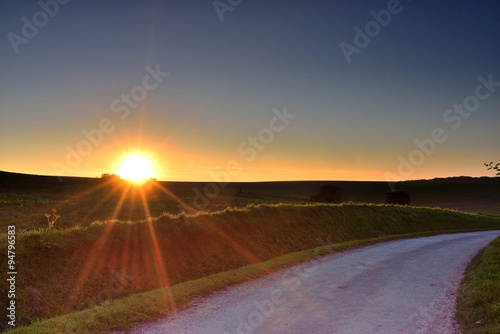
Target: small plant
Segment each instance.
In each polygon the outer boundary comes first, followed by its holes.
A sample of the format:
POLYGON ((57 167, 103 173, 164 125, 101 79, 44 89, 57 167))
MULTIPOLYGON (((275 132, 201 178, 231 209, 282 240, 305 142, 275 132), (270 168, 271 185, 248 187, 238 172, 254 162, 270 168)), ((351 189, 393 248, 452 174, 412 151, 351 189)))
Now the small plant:
POLYGON ((52 215, 50 214, 45 214, 46 219, 47 217, 48 225, 48 230, 50 230, 54 225, 54 224, 61 216, 58 214, 56 209, 52 209, 52 215))

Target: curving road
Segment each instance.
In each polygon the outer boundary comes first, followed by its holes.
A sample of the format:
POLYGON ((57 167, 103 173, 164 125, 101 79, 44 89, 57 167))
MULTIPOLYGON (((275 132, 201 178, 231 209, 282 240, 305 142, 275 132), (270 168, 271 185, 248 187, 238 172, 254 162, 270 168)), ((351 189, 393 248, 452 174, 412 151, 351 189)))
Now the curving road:
POLYGON ((477 252, 499 235, 500 230, 442 235, 393 241, 326 256, 254 281, 239 285, 217 293, 202 300, 193 300, 190 308, 181 309, 176 316, 137 326, 130 333, 193 333, 212 334, 283 333, 289 334, 320 333, 337 334, 376 333, 408 333, 459 333, 453 319, 454 315, 455 292, 467 264, 477 252))

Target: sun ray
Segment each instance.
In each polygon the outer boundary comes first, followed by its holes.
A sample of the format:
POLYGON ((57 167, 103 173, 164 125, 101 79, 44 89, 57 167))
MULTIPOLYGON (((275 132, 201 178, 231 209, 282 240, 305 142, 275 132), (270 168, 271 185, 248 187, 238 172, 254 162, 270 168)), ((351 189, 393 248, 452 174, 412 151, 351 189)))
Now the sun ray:
POLYGON ((170 281, 168 274, 165 268, 163 258, 156 235, 155 229, 153 223, 144 190, 145 189, 141 188, 139 190, 146 215, 147 219, 147 222, 152 242, 153 259, 154 259, 156 266, 157 276, 163 289, 161 291, 166 293, 165 308, 172 311, 174 316, 177 314, 177 308, 174 297, 170 289, 171 288, 170 281))
POLYGON ((130 190, 130 185, 127 184, 127 185, 122 194, 112 214, 112 219, 116 219, 117 218, 122 206, 125 199, 127 195, 130 190))
MULTIPOLYGON (((94 244, 92 248, 88 254, 83 266, 80 271, 73 289, 71 295, 75 297, 75 301, 77 300, 77 296, 84 285, 90 274, 91 270, 96 270, 96 263, 100 254, 100 249, 103 248, 113 228, 114 223, 108 221, 105 226, 98 240, 94 244)), ((112 215, 112 219, 115 219, 131 186, 127 185, 123 192, 117 205, 112 215)), ((64 308, 68 313, 74 305, 72 300, 69 299, 64 308)), ((96 190, 112 181, 108 181, 103 185, 99 185, 91 190, 96 190)), ((101 260, 102 264, 98 264, 98 268, 102 268, 105 262, 101 260)), ((119 184, 111 191, 113 192, 119 189, 119 184)), ((90 193, 90 190, 85 193, 90 193)))
POLYGON ((154 186, 161 190, 163 192, 176 201, 180 204, 190 212, 196 212, 197 210, 189 205, 180 198, 159 183, 155 183, 154 186))
MULTIPOLYGON (((108 186, 114 181, 108 180, 104 182, 99 182, 97 185, 90 188, 81 192, 77 192, 67 198, 58 201, 53 205, 57 208, 63 207, 67 203, 76 203, 82 198, 108 186)), ((112 191, 105 196, 97 205, 89 210, 85 216, 81 217, 83 221, 99 208, 105 200, 109 198, 113 193, 119 189, 119 186, 115 186, 112 191)))
MULTIPOLYGON (((75 300, 90 274, 91 270, 94 269, 94 266, 100 254, 100 250, 106 242, 113 228, 114 223, 107 223, 99 238, 94 244, 92 248, 88 254, 87 258, 79 274, 74 287, 70 295, 75 297, 75 300)), ((74 307, 72 299, 68 299, 64 309, 66 313, 70 311, 73 305, 74 307)))

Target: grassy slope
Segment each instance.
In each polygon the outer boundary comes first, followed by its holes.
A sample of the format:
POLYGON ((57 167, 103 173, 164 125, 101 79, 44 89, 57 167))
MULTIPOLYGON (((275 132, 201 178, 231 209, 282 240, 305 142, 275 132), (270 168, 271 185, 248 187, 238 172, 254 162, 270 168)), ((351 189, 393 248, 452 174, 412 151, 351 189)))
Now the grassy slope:
MULTIPOLYGON (((298 251, 313 248, 321 245, 400 234, 430 231, 488 228, 500 228, 500 221, 496 218, 437 209, 376 205, 315 205, 261 205, 187 217, 165 215, 155 220, 136 223, 110 222, 72 229, 18 234, 16 250, 16 258, 18 265, 18 324, 89 308, 105 299, 117 299, 141 292, 189 281, 253 264, 298 251), (104 292, 99 295, 96 300, 96 292, 104 292)), ((5 278, 0 279, 0 293, 5 296, 7 288, 5 278)), ((0 244, 1 249, 6 247, 4 239, 0 244)), ((0 258, 2 266, 7 262, 5 258, 0 258)), ((1 268, 3 274, 7 268, 1 268)))
POLYGON ((477 334, 500 333, 500 238, 497 238, 484 250, 479 253, 472 261, 466 271, 465 277, 462 281, 458 292, 456 317, 461 327, 463 333, 477 334))

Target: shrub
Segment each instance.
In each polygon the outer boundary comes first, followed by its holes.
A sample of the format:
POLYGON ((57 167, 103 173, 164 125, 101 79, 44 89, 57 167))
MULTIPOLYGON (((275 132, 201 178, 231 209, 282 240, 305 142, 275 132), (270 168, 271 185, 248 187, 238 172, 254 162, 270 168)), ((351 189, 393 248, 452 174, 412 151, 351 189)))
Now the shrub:
POLYGON ((342 202, 342 198, 344 191, 345 190, 341 187, 330 185, 325 185, 320 188, 318 195, 315 195, 311 196, 311 201, 331 203, 338 203, 342 202))
POLYGON ((107 173, 102 173, 101 175, 101 179, 112 180, 119 180, 122 178, 119 175, 107 173))
POLYGON ((405 191, 395 191, 387 193, 384 203, 388 204, 409 205, 410 205, 410 194, 405 191))

